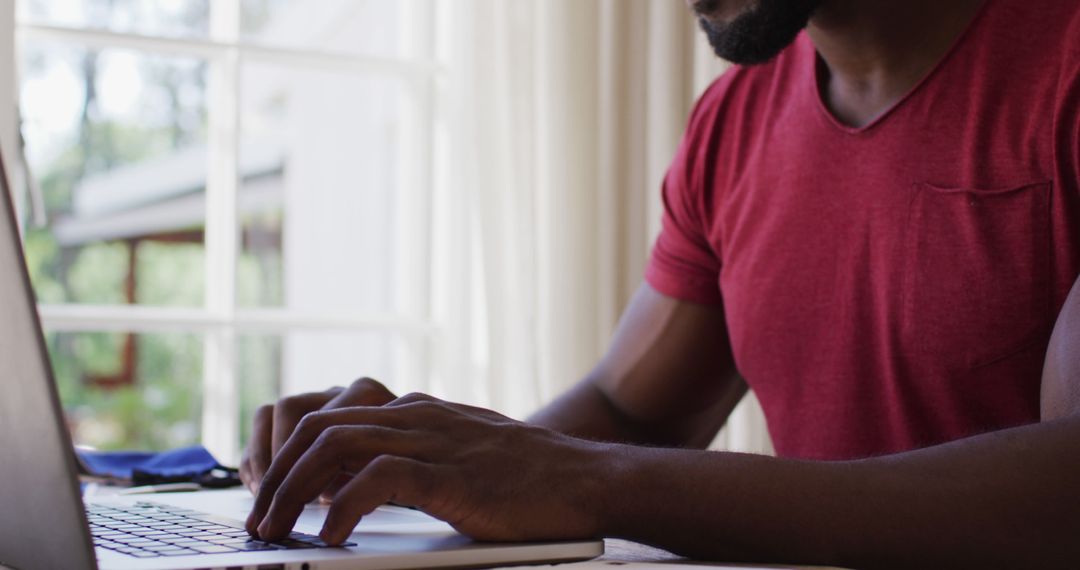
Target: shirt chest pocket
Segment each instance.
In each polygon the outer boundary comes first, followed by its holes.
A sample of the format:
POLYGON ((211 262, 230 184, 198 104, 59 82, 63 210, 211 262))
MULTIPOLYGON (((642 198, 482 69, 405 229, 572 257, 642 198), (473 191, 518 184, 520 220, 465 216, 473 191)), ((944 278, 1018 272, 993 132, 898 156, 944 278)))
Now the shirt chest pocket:
POLYGON ((936 187, 929 184, 917 184, 910 206, 905 242, 904 295, 901 324, 907 349, 949 369, 973 369, 1009 357, 1039 341, 1047 332, 1050 307, 1050 260, 1049 195, 1052 183, 1046 182, 993 190, 936 187))

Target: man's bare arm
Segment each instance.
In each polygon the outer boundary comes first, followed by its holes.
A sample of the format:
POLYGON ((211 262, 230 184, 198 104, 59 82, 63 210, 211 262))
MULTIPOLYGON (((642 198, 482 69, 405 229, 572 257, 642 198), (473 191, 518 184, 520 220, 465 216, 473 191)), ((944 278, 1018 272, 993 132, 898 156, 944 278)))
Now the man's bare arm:
MULTIPOLYGON (((859 461, 811 462, 699 450, 654 448, 584 440, 506 418, 493 412, 413 393, 381 407, 351 408, 308 414, 283 447, 265 477, 247 525, 252 534, 271 541, 287 535, 307 503, 325 489, 341 470, 356 474, 335 496, 321 537, 333 545, 345 540, 359 519, 387 501, 413 505, 477 539, 507 541, 613 536, 645 542, 696 558, 829 565, 868 569, 917 568, 1076 568, 1080 566, 1080 418, 1074 398, 1048 399, 1042 423, 978 436, 922 450, 859 461)), ((1075 332, 1080 324, 1080 292, 1073 293, 1054 333, 1044 384, 1049 394, 1075 395, 1080 378, 1075 332)), ((628 397, 622 402, 630 410, 638 400, 628 397)))
POLYGON ((640 448, 622 450, 619 467, 609 467, 608 486, 612 489, 602 534, 652 544, 688 556, 712 560, 833 565, 861 569, 924 568, 1080 568, 1080 418, 1074 417, 980 436, 914 452, 856 462, 802 462, 747 455, 640 448))
POLYGON ((705 448, 748 388, 735 371, 722 307, 693 304, 663 296, 647 285, 642 285, 624 314, 608 352, 595 369, 574 388, 534 415, 529 422, 568 434, 595 440, 705 448))
POLYGON ((740 455, 662 450, 636 450, 623 455, 622 482, 614 487, 633 490, 636 500, 610 503, 618 508, 610 520, 617 535, 662 546, 684 554, 706 558, 783 561, 839 565, 860 568, 1080 568, 1080 416, 1080 280, 1060 316, 1050 344, 1043 379, 1042 423, 988 434, 918 451, 854 462, 810 463, 740 455), (671 485, 672 473, 680 473, 678 490, 671 485))

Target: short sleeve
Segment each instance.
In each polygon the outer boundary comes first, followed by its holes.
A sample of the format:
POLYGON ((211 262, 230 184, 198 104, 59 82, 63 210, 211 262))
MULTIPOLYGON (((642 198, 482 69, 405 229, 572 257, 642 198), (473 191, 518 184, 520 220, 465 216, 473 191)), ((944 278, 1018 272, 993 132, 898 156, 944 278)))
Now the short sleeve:
POLYGON ((720 260, 709 242, 700 181, 707 178, 694 170, 706 167, 698 158, 713 135, 715 99, 718 89, 715 83, 697 105, 681 144, 664 180, 662 189, 663 215, 661 232, 654 246, 645 274, 646 282, 662 294, 686 301, 704 304, 719 304, 722 300, 719 284, 720 260))

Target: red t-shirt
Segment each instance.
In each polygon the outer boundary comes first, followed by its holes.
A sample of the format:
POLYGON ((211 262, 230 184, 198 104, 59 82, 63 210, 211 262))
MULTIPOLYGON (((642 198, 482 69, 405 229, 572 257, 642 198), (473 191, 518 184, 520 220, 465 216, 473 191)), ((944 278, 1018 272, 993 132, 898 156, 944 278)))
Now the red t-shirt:
POLYGON ((664 186, 665 222, 645 277, 660 293, 692 302, 724 305, 736 365, 761 400, 778 454, 790 458, 845 459, 897 452, 1039 420, 1041 371, 1050 329, 1080 269, 1080 3, 1073 1, 990 0, 938 66, 900 102, 871 124, 855 130, 837 122, 821 102, 814 68, 820 62, 806 34, 767 66, 733 69, 718 80, 700 100, 664 186))

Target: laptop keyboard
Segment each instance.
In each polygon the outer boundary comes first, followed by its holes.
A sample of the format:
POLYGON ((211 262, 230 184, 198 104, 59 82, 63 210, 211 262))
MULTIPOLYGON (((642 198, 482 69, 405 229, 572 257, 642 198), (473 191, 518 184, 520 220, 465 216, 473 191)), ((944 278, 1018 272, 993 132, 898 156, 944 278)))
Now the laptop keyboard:
MULTIPOLYGON (((139 558, 209 554, 304 549, 329 547, 316 536, 294 532, 280 542, 266 542, 252 539, 240 522, 195 511, 155 503, 141 502, 131 506, 109 506, 94 504, 87 505, 86 510, 95 547, 139 558)), ((355 546, 353 542, 341 546, 355 546)))

